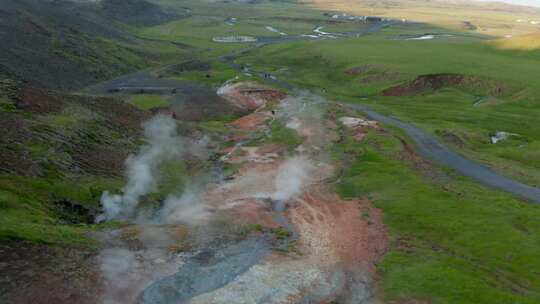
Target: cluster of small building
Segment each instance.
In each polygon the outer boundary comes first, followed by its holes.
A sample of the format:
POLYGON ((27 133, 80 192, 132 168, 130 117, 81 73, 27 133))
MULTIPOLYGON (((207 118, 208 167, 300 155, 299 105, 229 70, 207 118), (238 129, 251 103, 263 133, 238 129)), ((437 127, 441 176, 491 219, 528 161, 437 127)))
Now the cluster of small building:
POLYGON ((528 23, 532 25, 540 25, 540 21, 538 20, 531 20, 517 19, 516 22, 521 23, 528 23))
POLYGON ((235 43, 256 42, 257 38, 249 36, 235 35, 236 36, 216 37, 212 38, 212 41, 216 42, 225 43, 235 43))
POLYGON ((231 18, 228 18, 225 20, 225 24, 232 26, 236 24, 238 21, 238 19, 234 17, 229 17, 231 18))
MULTIPOLYGON (((345 13, 339 14, 324 13, 324 15, 333 19, 338 20, 356 21, 369 22, 383 22, 390 21, 390 19, 386 18, 379 17, 373 16, 361 16, 349 15, 345 13)), ((401 21, 406 22, 406 18, 401 21)))

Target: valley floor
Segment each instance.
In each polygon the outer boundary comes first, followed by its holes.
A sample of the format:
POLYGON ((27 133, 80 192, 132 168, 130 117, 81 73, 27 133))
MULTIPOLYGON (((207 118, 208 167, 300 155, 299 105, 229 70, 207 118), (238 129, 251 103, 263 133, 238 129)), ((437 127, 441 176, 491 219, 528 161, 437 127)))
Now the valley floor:
MULTIPOLYGON (((125 27, 138 46, 129 45, 127 58, 112 58, 126 71, 124 63, 133 59, 142 68, 141 52, 155 46, 150 53, 162 57, 147 66, 166 61, 172 63, 121 76, 73 93, 60 93, 15 80, 0 81, 0 293, 0 302, 13 303, 426 303, 536 303, 540 302, 540 205, 540 166, 538 122, 538 50, 507 47, 515 41, 486 36, 470 25, 463 29, 367 16, 351 16, 303 4, 261 1, 253 3, 155 0, 158 5, 184 14, 160 23, 125 27)), ((478 22, 487 27, 506 22, 502 14, 489 19, 482 14, 478 22)), ((528 25, 514 28, 516 34, 528 29, 528 25)))

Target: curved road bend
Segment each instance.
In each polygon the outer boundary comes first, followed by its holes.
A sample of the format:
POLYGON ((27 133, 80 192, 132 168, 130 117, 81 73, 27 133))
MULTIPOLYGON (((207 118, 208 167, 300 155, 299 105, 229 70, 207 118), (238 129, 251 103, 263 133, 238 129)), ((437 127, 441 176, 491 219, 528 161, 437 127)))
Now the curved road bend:
MULTIPOLYGON (((406 123, 394 118, 380 114, 363 105, 353 104, 343 104, 343 105, 362 112, 369 118, 398 128, 404 131, 416 143, 415 148, 419 154, 441 164, 445 165, 470 178, 484 185, 497 190, 508 192, 531 203, 540 204, 540 189, 519 182, 499 174, 488 168, 474 161, 465 158, 441 144, 432 136, 411 124, 406 123)), ((259 43, 241 50, 231 55, 220 58, 226 62, 237 71, 241 71, 241 67, 233 61, 235 58, 254 49, 262 47, 268 44, 283 42, 284 38, 279 40, 267 41, 259 43)), ((347 33, 348 37, 354 36, 359 37, 365 34, 371 33, 393 24, 392 22, 381 22, 381 23, 359 32, 347 33)), ((274 83, 290 90, 298 89, 293 86, 276 78, 267 79, 265 72, 254 73, 263 79, 263 81, 274 83)))
MULTIPOLYGON (((509 192, 530 202, 540 204, 540 188, 529 186, 498 174, 490 169, 471 160, 466 159, 439 143, 433 136, 429 135, 411 124, 405 123, 397 119, 380 114, 363 105, 353 104, 342 104, 353 109, 363 112, 370 118, 392 126, 398 127, 406 132, 416 144, 416 149, 421 155, 451 168, 466 176, 471 178, 482 184, 495 189, 509 192)), ((101 91, 129 84, 135 86, 142 82, 146 87, 150 84, 159 86, 164 85, 171 86, 170 82, 164 84, 162 79, 156 79, 143 71, 124 76, 98 85, 91 89, 101 91)), ((285 36, 287 37, 269 38, 263 39, 259 42, 245 48, 235 51, 231 54, 219 57, 223 61, 239 72, 243 71, 242 66, 234 62, 238 56, 267 45, 298 40, 306 40, 306 37, 296 36, 285 36)), ((357 37, 378 31, 385 27, 393 25, 392 21, 378 23, 366 29, 354 32, 342 33, 341 37, 357 37)), ((276 78, 269 78, 267 73, 251 71, 257 76, 261 78, 266 82, 270 82, 291 90, 298 89, 293 86, 276 78)), ((175 84, 189 93, 197 86, 189 82, 175 84)))
POLYGON ((506 191, 533 203, 540 204, 540 188, 533 187, 516 181, 501 175, 482 165, 467 159, 452 151, 438 142, 435 138, 416 127, 411 124, 406 123, 394 118, 380 114, 363 105, 343 104, 345 106, 365 113, 367 117, 398 128, 406 132, 408 136, 412 138, 416 145, 416 149, 421 155, 451 168, 466 176, 471 178, 482 184, 495 189, 506 191))

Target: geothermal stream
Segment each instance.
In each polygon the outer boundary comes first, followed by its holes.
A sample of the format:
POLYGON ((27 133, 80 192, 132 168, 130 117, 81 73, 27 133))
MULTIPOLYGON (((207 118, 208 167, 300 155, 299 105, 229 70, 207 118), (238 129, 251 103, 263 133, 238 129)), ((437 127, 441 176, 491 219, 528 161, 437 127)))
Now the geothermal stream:
MULTIPOLYGON (((258 132, 271 136, 269 121, 278 120, 303 138, 303 143, 292 153, 281 146, 266 143, 258 147, 249 147, 250 138, 240 137, 231 149, 221 151, 221 162, 238 165, 239 169, 232 179, 208 178, 190 182, 180 196, 173 192, 155 211, 139 207, 142 198, 156 189, 159 178, 153 172, 166 160, 198 156, 201 161, 208 160, 208 142, 180 137, 176 133, 174 120, 158 116, 144 126, 148 144, 127 161, 128 181, 121 195, 104 192, 102 201, 105 210, 100 220, 129 220, 129 226, 97 234, 105 248, 99 256, 101 270, 104 280, 102 303, 304 303, 373 303, 373 280, 376 262, 385 249, 386 239, 379 212, 365 200, 343 201, 325 181, 334 176, 336 171, 329 155, 324 152, 339 139, 337 121, 323 115, 329 103, 318 96, 297 92, 277 105, 275 115, 262 104, 257 110, 231 124, 245 135, 258 132), (257 224, 260 231, 243 234, 237 222, 257 224)), ((294 36, 260 42, 221 59, 240 73, 243 69, 233 61, 236 56, 268 44, 301 39, 294 36)), ((368 116, 404 129, 419 143, 424 136, 414 129, 407 130, 402 123, 379 115, 361 106, 347 106, 365 112, 368 116)), ((265 80, 295 91, 291 85, 261 72, 255 74, 265 80)), ((242 95, 234 92, 234 84, 227 83, 219 92, 233 100, 242 95)), ((348 36, 359 36, 387 26, 392 22, 382 22, 368 29, 348 36)), ((352 125, 357 135, 360 141, 363 135, 361 128, 352 125)), ((348 122, 366 122, 354 117, 348 122)))
MULTIPOLYGON (((102 303, 326 303, 337 300, 341 303, 370 303, 373 296, 372 280, 375 262, 385 248, 385 237, 378 211, 362 200, 342 201, 324 181, 334 175, 334 168, 326 151, 338 138, 336 123, 324 118, 323 99, 306 93, 299 93, 281 100, 271 111, 263 103, 256 111, 233 122, 233 132, 246 136, 260 133, 264 142, 258 147, 247 146, 250 141, 240 136, 234 147, 220 151, 222 162, 240 166, 232 178, 200 178, 189 182, 181 194, 173 193, 157 208, 144 208, 143 197, 156 189, 160 179, 155 172, 160 165, 169 160, 198 156, 203 160, 208 159, 209 140, 184 138, 176 134, 176 123, 169 117, 157 116, 144 125, 147 145, 127 161, 127 183, 121 194, 104 193, 102 199, 104 211, 99 220, 125 220, 132 224, 97 234, 105 248, 99 256, 100 266, 104 281, 102 303), (303 139, 303 143, 292 152, 282 145, 267 143, 270 125, 275 119, 294 131, 303 139), (245 224, 257 225, 256 231, 241 232, 245 224), (370 220, 363 219, 361 214, 368 214, 370 220)), ((233 92, 228 99, 234 101, 239 93, 233 92)))
MULTIPOLYGON (((324 181, 335 175, 333 165, 325 151, 338 137, 335 121, 323 118, 325 99, 300 92, 283 100, 277 105, 275 114, 256 101, 257 107, 248 109, 254 112, 231 123, 246 134, 259 132, 267 137, 271 135, 269 124, 276 119, 299 134, 305 141, 291 154, 278 145, 266 144, 260 147, 246 147, 250 138, 240 138, 230 150, 222 152, 221 162, 241 166, 232 180, 207 176, 188 182, 181 195, 172 192, 158 208, 140 208, 140 200, 158 188, 159 178, 155 171, 168 160, 191 158, 207 161, 211 153, 207 139, 194 140, 176 135, 176 123, 170 117, 158 116, 145 124, 146 145, 126 162, 127 183, 120 194, 103 193, 104 212, 98 220, 127 220, 129 225, 96 234, 105 247, 98 258, 104 283, 101 297, 103 303, 310 303, 370 303, 373 296, 372 279, 376 262, 386 245, 386 236, 380 220, 380 212, 364 200, 342 201, 324 181), (243 235, 242 224, 257 224, 262 231, 243 235)), ((237 94, 229 94, 233 84, 227 83, 217 92, 234 104, 245 98, 237 94)), ((350 33, 356 36, 377 30, 392 23, 381 23, 359 33, 350 33)), ((243 49, 241 53, 273 42, 268 41, 243 49)), ((237 69, 232 56, 221 58, 237 69)))

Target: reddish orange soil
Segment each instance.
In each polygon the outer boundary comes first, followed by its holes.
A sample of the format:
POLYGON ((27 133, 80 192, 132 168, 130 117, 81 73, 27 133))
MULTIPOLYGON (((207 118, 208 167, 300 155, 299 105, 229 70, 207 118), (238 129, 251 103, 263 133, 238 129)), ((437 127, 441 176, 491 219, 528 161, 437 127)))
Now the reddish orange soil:
POLYGON ((273 215, 268 203, 265 198, 268 194, 275 192, 275 185, 274 181, 281 161, 275 160, 271 162, 244 162, 233 180, 225 183, 212 186, 202 195, 201 199, 209 208, 215 212, 222 212, 226 214, 232 214, 234 219, 239 222, 251 224, 258 224, 268 228, 277 228, 278 224, 274 222, 272 215, 273 215))
POLYGON ((226 157, 222 159, 228 163, 232 163, 236 164, 248 162, 263 163, 268 163, 272 162, 281 156, 287 151, 287 147, 283 145, 273 144, 266 144, 260 147, 251 147, 229 148, 225 149, 222 153, 226 155, 231 154, 226 157))
POLYGON ((253 83, 239 83, 227 86, 220 89, 219 94, 226 100, 237 107, 249 111, 253 111, 263 106, 268 103, 275 103, 279 102, 285 98, 286 94, 280 91, 275 90, 253 83))
POLYGON ((308 188, 296 201, 293 208, 289 212, 290 218, 300 235, 300 245, 307 251, 325 258, 320 262, 331 264, 338 264, 348 267, 354 266, 374 272, 375 268, 375 263, 384 252, 387 245, 387 236, 381 221, 381 213, 379 209, 373 208, 367 200, 355 200, 345 201, 339 198, 337 194, 326 186, 316 185, 308 188))
POLYGON ((232 209, 229 212, 237 219, 241 222, 249 224, 256 224, 262 227, 271 229, 280 227, 280 225, 274 221, 272 213, 270 209, 261 204, 259 200, 252 198, 241 201, 242 205, 232 209))
POLYGON ((242 117, 238 119, 231 123, 231 125, 237 128, 242 131, 253 132, 259 130, 264 127, 267 121, 272 118, 271 112, 255 112, 248 115, 242 117))

